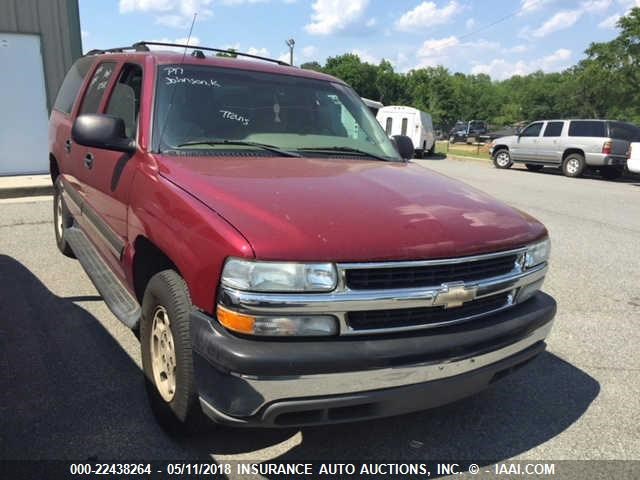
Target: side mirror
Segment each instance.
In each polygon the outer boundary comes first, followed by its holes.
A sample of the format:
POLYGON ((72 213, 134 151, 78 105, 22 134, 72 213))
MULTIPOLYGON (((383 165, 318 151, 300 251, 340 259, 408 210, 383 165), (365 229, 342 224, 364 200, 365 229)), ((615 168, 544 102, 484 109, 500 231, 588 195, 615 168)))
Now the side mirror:
POLYGON ((124 121, 120 118, 104 114, 84 114, 77 117, 72 127, 71 135, 74 142, 81 145, 109 150, 131 153, 135 152, 136 148, 136 142, 126 137, 124 121))
POLYGON ((403 135, 394 135, 392 138, 400 155, 403 159, 408 160, 413 158, 415 152, 413 143, 410 137, 403 135))

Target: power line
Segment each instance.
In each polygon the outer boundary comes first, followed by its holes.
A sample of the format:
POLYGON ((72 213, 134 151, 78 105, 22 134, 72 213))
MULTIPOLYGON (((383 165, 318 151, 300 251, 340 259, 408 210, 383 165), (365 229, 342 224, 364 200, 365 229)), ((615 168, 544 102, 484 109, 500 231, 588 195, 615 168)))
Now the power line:
MULTIPOLYGON (((481 32, 517 15, 523 11, 523 7, 521 6, 516 10, 498 19, 491 23, 485 25, 473 31, 463 35, 459 36, 458 39, 463 39, 481 32)), ((533 5, 537 4, 542 0, 539 0, 532 4, 533 5)))

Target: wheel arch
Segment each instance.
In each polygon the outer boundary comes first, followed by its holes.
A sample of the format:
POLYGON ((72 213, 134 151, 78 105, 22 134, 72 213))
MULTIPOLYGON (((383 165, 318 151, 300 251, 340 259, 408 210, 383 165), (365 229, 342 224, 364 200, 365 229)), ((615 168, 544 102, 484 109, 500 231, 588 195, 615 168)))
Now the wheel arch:
POLYGON ((495 154, 501 150, 505 150, 510 153, 510 151, 507 145, 505 144, 499 144, 493 147, 493 154, 495 157, 495 154))
POLYGON ((163 270, 170 269, 175 270, 181 277, 182 274, 176 264, 167 254, 148 238, 142 235, 138 235, 133 243, 134 249, 134 254, 132 264, 132 271, 134 292, 139 303, 141 303, 147 285, 150 279, 157 273, 163 270))
POLYGON ((574 154, 579 154, 583 156, 584 159, 585 155, 583 149, 578 148, 568 148, 563 152, 562 161, 564 161, 569 155, 574 154))

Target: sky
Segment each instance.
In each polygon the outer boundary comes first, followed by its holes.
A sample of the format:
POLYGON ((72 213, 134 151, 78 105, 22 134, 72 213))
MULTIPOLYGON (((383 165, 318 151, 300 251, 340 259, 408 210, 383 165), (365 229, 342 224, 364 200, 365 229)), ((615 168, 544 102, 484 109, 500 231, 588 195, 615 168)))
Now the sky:
POLYGON ((443 65, 453 72, 489 74, 493 79, 499 80, 540 70, 547 72, 560 71, 578 62, 591 42, 609 41, 617 35, 615 24, 619 17, 640 4, 640 0, 340 0, 79 0, 83 50, 127 46, 139 40, 150 40, 186 43, 194 12, 197 16, 190 44, 227 48, 289 61, 289 55, 285 40, 295 38, 294 64, 315 60, 323 64, 326 58, 349 52, 358 54, 362 60, 377 64, 383 58, 389 60, 397 71, 403 72, 427 66, 443 65))

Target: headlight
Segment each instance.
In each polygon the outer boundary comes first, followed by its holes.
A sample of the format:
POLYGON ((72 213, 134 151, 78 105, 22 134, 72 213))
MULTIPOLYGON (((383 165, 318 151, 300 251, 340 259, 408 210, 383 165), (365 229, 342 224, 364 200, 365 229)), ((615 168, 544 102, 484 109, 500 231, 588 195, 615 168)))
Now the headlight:
POLYGON ((338 326, 337 319, 330 315, 257 316, 240 313, 218 305, 217 310, 217 319, 223 326, 232 331, 249 335, 266 336, 329 336, 338 334, 338 326))
POLYGON ((550 241, 548 238, 543 241, 529 246, 525 254, 524 265, 525 269, 531 268, 545 262, 549 260, 550 252, 550 241))
POLYGON ((337 284, 337 274, 334 265, 330 263, 293 263, 254 261, 231 258, 225 264, 222 275, 222 284, 229 287, 247 291, 262 292, 324 292, 334 290, 337 284))

